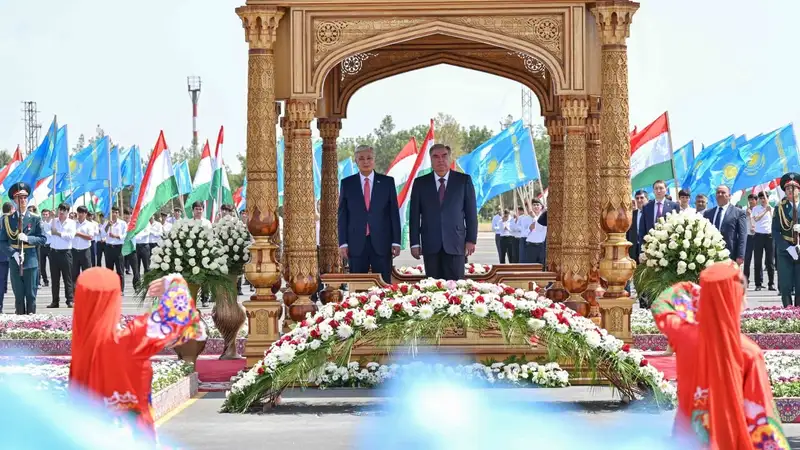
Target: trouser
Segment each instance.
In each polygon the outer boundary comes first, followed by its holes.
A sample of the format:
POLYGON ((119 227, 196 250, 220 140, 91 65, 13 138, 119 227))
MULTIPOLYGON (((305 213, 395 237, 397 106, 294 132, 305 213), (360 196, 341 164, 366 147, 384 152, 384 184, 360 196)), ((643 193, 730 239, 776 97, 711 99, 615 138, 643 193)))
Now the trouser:
POLYGON ((67 249, 63 250, 51 248, 49 256, 50 262, 52 305, 59 305, 60 301, 60 285, 62 280, 64 284, 65 295, 67 304, 72 304, 73 300, 74 287, 73 282, 73 270, 72 249, 67 249))
POLYGON ((751 235, 748 235, 746 241, 746 246, 744 258, 744 275, 749 285, 750 277, 750 272, 752 259, 754 251, 754 240, 755 234, 751 235))
POLYGON ((112 245, 106 243, 104 253, 106 265, 106 268, 116 271, 120 279, 121 290, 124 291, 124 279, 122 255, 121 253, 122 249, 122 245, 112 245))
POLYGON ((37 286, 42 279, 45 285, 49 284, 48 276, 46 270, 47 264, 47 260, 49 256, 50 250, 50 245, 43 245, 38 247, 37 246, 37 251, 39 260, 39 264, 40 269, 37 273, 37 286))
POLYGON ((84 249, 72 249, 72 276, 74 281, 76 281, 81 272, 86 270, 92 267, 92 248, 91 247, 84 249))
POLYGON ((509 262, 514 264, 519 263, 520 259, 520 255, 518 242, 516 237, 510 235, 509 240, 510 252, 509 262))
POLYGON ((500 263, 505 265, 506 261, 506 257, 508 257, 508 262, 511 263, 513 262, 511 254, 511 249, 513 242, 514 238, 511 236, 501 236, 500 249, 500 263))
POLYGON ((0 262, 0 315, 3 311, 3 303, 4 297, 7 291, 8 280, 9 272, 9 261, 0 262))
POLYGON ((103 262, 105 253, 106 244, 102 241, 95 241, 96 245, 95 247, 96 249, 94 264, 94 266, 103 266, 103 262))
POLYGON ((461 280, 465 278, 465 255, 454 255, 446 253, 442 248, 439 252, 430 254, 423 254, 423 260, 425 268, 426 276, 434 279, 453 280, 461 280))
POLYGON ((755 285, 758 287, 763 287, 763 262, 766 261, 766 269, 768 277, 768 287, 774 287, 773 247, 772 235, 765 233, 756 233, 754 237, 755 276, 755 285))
POLYGON ((502 263, 504 263, 503 256, 501 250, 501 244, 502 238, 500 234, 495 234, 495 243, 498 256, 498 260, 502 263))
POLYGON ((23 276, 19 275, 19 266, 15 260, 10 260, 9 267, 12 287, 15 297, 15 312, 17 315, 36 314, 36 296, 38 289, 38 284, 37 282, 39 269, 36 267, 23 270, 23 276))
POLYGON ((124 256, 124 265, 132 270, 133 280, 133 288, 136 289, 138 288, 140 280, 139 259, 138 252, 135 250, 129 254, 124 256))
POLYGON ((528 263, 532 263, 545 265, 545 259, 546 247, 545 243, 537 243, 527 242, 525 249, 525 258, 524 262, 528 263))
POLYGON ((525 261, 526 247, 526 238, 516 238, 516 244, 518 248, 518 258, 517 262, 522 263, 527 262, 525 261))
POLYGON ((145 273, 150 270, 150 266, 151 248, 149 243, 145 244, 136 244, 136 251, 138 262, 137 266, 137 270, 143 268, 145 273))
POLYGON ((791 256, 784 249, 779 251, 778 262, 778 270, 779 274, 778 278, 780 295, 784 307, 792 306, 792 295, 794 292, 794 306, 800 306, 800 289, 797 288, 800 286, 800 262, 793 260, 791 256))

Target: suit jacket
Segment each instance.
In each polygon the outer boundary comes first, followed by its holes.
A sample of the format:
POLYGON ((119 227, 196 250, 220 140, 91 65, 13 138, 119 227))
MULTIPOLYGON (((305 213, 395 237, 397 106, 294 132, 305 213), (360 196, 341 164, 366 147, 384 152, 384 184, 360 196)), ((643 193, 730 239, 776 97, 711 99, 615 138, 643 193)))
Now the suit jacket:
MULTIPOLYGON (((643 229, 638 230, 639 238, 639 243, 642 243, 644 238, 651 229, 654 228, 656 222, 655 218, 656 208, 656 200, 652 200, 646 204, 642 210, 642 214, 644 214, 643 221, 643 229)), ((680 207, 678 203, 664 199, 662 207, 662 213, 664 217, 671 212, 680 213, 680 207)))
POLYGON ((633 210, 632 222, 630 227, 626 234, 626 239, 632 244, 629 250, 629 257, 638 263, 639 259, 640 249, 640 243, 638 226, 639 220, 639 215, 640 211, 637 209, 633 210))
MULTIPOLYGON (((22 220, 22 225, 23 233, 28 236, 28 243, 22 242, 24 256, 23 269, 38 268, 37 246, 44 245, 46 240, 41 228, 41 221, 40 217, 26 212, 22 220)), ((16 233, 19 223, 19 212, 15 212, 8 216, 2 216, 2 221, 0 221, 0 252, 4 253, 10 260, 10 267, 11 271, 18 270, 18 264, 12 257, 15 253, 19 252, 20 244, 16 239, 11 238, 8 231, 10 229, 12 234, 16 233)))
MULTIPOLYGON (((719 230, 725 240, 726 246, 730 253, 730 258, 734 260, 745 257, 746 240, 748 233, 748 222, 746 212, 731 204, 729 204, 727 211, 723 219, 719 230)), ((719 207, 715 207, 704 212, 703 216, 713 224, 715 216, 719 207)))
POLYGON ((422 254, 434 254, 443 249, 449 255, 464 255, 466 242, 476 243, 478 226, 476 197, 472 180, 469 175, 451 170, 449 173, 443 202, 440 206, 438 191, 438 182, 435 172, 417 178, 413 184, 410 202, 409 226, 411 246, 422 246, 422 254))
POLYGON ((341 181, 338 212, 338 232, 339 246, 347 244, 349 255, 358 256, 365 252, 367 224, 369 224, 370 238, 372 246, 376 254, 382 256, 391 254, 392 244, 401 245, 401 232, 396 187, 393 177, 374 173, 373 185, 371 191, 369 212, 367 211, 359 173, 346 177, 341 181))

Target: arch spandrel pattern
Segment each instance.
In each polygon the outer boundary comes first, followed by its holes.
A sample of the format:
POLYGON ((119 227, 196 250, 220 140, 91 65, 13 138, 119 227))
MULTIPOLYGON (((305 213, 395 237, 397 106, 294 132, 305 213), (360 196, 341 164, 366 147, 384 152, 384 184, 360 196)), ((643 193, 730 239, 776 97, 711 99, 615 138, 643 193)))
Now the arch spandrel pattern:
POLYGON ((347 107, 353 95, 364 86, 402 73, 443 64, 474 70, 499 76, 519 82, 530 88, 538 98, 542 115, 557 108, 552 80, 543 63, 528 55, 485 46, 462 49, 455 48, 442 50, 429 48, 420 45, 416 48, 398 47, 394 46, 346 58, 328 74, 324 94, 328 105, 327 114, 338 117, 346 117, 347 107))

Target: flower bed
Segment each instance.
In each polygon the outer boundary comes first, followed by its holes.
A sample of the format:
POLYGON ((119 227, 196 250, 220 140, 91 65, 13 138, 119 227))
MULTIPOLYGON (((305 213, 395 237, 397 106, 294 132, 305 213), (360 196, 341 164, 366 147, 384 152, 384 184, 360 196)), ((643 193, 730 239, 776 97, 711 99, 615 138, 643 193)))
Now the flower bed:
POLYGON ((321 389, 332 388, 372 388, 393 379, 402 378, 405 373, 446 375, 447 377, 470 381, 475 381, 492 386, 543 387, 569 387, 569 374, 556 363, 539 364, 535 363, 504 363, 500 362, 486 365, 479 363, 451 367, 440 364, 432 365, 419 362, 401 365, 396 364, 388 365, 371 362, 363 366, 355 361, 345 366, 338 366, 333 363, 328 363, 319 371, 312 374, 309 382, 321 389))
MULTIPOLYGON (((800 349, 800 307, 759 307, 742 311, 742 330, 763 349, 776 350, 800 349)), ((650 311, 645 309, 634 309, 631 316, 631 328, 634 335, 634 341, 635 347, 644 350, 665 350, 667 345, 667 339, 658 331, 650 311)))
POLYGON ((340 303, 325 305, 318 313, 309 316, 267 350, 264 358, 232 384, 222 408, 226 412, 245 412, 254 404, 262 401, 275 402, 286 386, 303 383, 330 360, 348 361, 351 348, 358 343, 368 342, 388 349, 404 342, 416 346, 423 338, 437 341, 447 329, 460 327, 479 330, 496 329, 501 331, 507 342, 514 344, 529 342, 532 338, 547 347, 553 360, 568 360, 610 380, 621 393, 632 398, 643 395, 651 395, 662 405, 673 406, 675 391, 659 371, 649 364, 642 354, 561 304, 540 296, 535 292, 526 292, 500 284, 482 283, 471 280, 447 281, 427 279, 415 284, 400 284, 383 289, 375 288, 365 293, 348 293, 340 303))
MULTIPOLYGON (((491 270, 492 266, 488 265, 473 263, 467 263, 465 266, 465 275, 480 275, 488 273, 491 270)), ((424 265, 418 265, 416 266, 402 266, 396 269, 397 273, 401 275, 425 275, 424 265)))

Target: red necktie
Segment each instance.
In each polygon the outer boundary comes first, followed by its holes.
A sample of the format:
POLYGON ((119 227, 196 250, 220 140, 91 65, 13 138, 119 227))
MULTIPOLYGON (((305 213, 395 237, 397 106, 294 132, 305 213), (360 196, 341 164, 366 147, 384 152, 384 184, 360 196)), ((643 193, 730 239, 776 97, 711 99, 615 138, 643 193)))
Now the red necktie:
POLYGON ((442 178, 439 178, 440 185, 438 189, 438 193, 440 204, 440 205, 443 204, 444 199, 445 195, 445 178, 441 177, 442 178))
MULTIPOLYGON (((363 191, 365 206, 368 212, 370 208, 370 200, 371 196, 370 189, 370 182, 369 178, 365 178, 364 183, 364 187, 363 191)), ((366 233, 367 237, 370 234, 369 225, 367 223, 366 233)))

